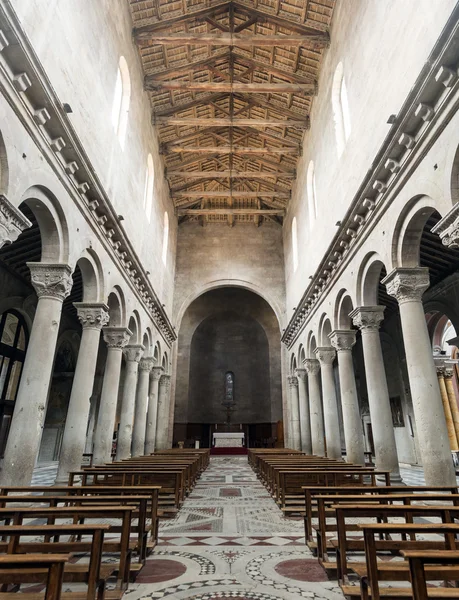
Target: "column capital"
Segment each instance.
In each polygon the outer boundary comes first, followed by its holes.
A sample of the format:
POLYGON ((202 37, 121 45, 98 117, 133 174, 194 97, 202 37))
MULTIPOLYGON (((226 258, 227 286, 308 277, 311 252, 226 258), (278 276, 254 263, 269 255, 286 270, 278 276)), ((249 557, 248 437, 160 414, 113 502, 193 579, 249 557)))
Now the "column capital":
POLYGON ((432 228, 431 232, 438 234, 442 242, 442 244, 449 248, 459 248, 459 203, 456 203, 444 217, 432 228))
POLYGON ((71 291, 73 282, 72 275, 72 270, 70 266, 66 264, 50 264, 38 262, 27 262, 31 275, 31 282, 39 299, 44 297, 56 299, 62 302, 68 297, 71 291))
POLYGON ((356 332, 353 330, 335 330, 328 335, 330 342, 337 352, 351 351, 356 342, 356 332))
POLYGON ((299 368, 295 370, 296 376, 304 382, 306 381, 307 377, 307 370, 303 368, 299 368))
POLYGON ((303 363, 308 374, 308 375, 313 374, 313 375, 318 373, 320 369, 320 364, 318 360, 316 359, 306 358, 308 359, 304 359, 303 363))
POLYGON ((314 352, 321 365, 332 365, 335 359, 336 355, 336 350, 331 347, 317 347, 314 352))
POLYGON ((381 323, 384 318, 384 314, 385 306, 361 306, 363 307, 358 307, 349 314, 353 322, 354 326, 357 326, 362 331, 378 331, 381 323))
POLYGON ((135 362, 139 363, 141 359, 144 350, 144 346, 140 344, 136 344, 134 345, 128 345, 123 348, 123 353, 127 362, 135 362))
POLYGON ((109 320, 109 309, 107 305, 103 303, 95 303, 75 302, 73 304, 77 311, 77 315, 83 329, 95 329, 100 330, 108 324, 109 320))
POLYGON ((159 386, 163 388, 167 391, 169 389, 171 381, 171 376, 167 374, 162 374, 159 380, 159 386))
POLYGON ((108 347, 122 350, 129 342, 132 332, 128 328, 122 327, 105 327, 101 330, 103 331, 104 339, 108 347))
POLYGON ((399 304, 412 301, 420 302, 423 294, 430 285, 429 267, 416 267, 412 268, 396 268, 380 282, 385 285, 388 294, 395 297, 399 304))
POLYGON ((154 366, 151 370, 150 375, 150 379, 154 381, 159 381, 161 376, 162 376, 164 370, 163 367, 159 366, 154 366))
POLYGON ((150 372, 152 369, 154 365, 154 358, 152 357, 145 357, 140 360, 139 367, 140 370, 150 372))
POLYGON ((289 386, 291 389, 299 387, 298 386, 298 378, 295 376, 288 376, 288 382, 289 386))
POLYGON ((19 209, 14 206, 4 195, 0 195, 0 249, 4 244, 13 243, 25 229, 30 228, 32 224, 19 209))

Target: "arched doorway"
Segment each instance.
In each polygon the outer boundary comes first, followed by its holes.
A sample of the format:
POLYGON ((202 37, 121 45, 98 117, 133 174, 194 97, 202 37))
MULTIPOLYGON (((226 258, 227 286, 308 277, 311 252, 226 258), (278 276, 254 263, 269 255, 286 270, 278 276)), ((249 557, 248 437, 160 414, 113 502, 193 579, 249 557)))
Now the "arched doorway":
POLYGON ((190 446, 197 441, 209 448, 213 431, 241 431, 245 433, 246 441, 250 446, 269 446, 275 443, 277 436, 277 424, 282 418, 281 356, 279 325, 274 312, 267 302, 255 293, 236 287, 223 287, 205 293, 192 302, 185 312, 180 328, 178 342, 177 379, 174 424, 174 443, 181 441, 190 446))

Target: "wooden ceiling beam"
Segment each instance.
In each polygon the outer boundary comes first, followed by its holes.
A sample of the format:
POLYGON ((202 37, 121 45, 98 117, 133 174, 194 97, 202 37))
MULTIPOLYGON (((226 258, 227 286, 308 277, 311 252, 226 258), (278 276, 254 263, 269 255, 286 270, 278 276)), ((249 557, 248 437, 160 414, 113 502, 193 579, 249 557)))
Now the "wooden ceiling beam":
POLYGON ((183 119, 172 117, 159 117, 154 120, 154 124, 164 124, 177 126, 202 127, 206 128, 213 127, 249 127, 253 128, 262 127, 279 127, 301 129, 309 129, 309 118, 302 120, 258 119, 252 119, 210 118, 183 118, 183 119))
POLYGON ((146 75, 144 79, 144 87, 147 91, 149 85, 153 82, 175 77, 186 74, 187 75, 199 69, 204 70, 206 67, 211 66, 220 60, 228 60, 228 52, 225 52, 205 58, 201 60, 189 63, 183 66, 177 67, 177 66, 166 69, 157 73, 146 75))
POLYGON ((133 30, 133 36, 135 40, 138 35, 150 35, 156 32, 170 29, 170 27, 195 20, 204 19, 213 15, 220 14, 229 8, 232 0, 227 0, 211 7, 208 6, 202 9, 173 17, 168 19, 163 19, 159 22, 139 27, 135 27, 133 30))
POLYGON ((237 62, 243 65, 255 67, 260 70, 265 71, 269 74, 285 78, 297 83, 313 83, 312 79, 301 76, 289 71, 284 70, 268 63, 266 64, 263 62, 252 57, 246 57, 239 54, 235 48, 234 52, 234 56, 237 62))
POLYGON ((168 151, 174 153, 191 153, 200 154, 204 153, 229 154, 272 154, 293 155, 297 156, 301 154, 301 147, 262 147, 262 148, 243 146, 214 146, 210 147, 190 146, 175 146, 168 148, 168 151))
MULTIPOLYGON (((244 110, 248 110, 252 106, 257 106, 268 110, 273 111, 284 117, 291 118, 297 120, 303 118, 307 118, 299 113, 291 110, 286 107, 279 107, 276 105, 270 103, 267 99, 260 97, 252 97, 254 96, 247 97, 242 94, 235 93, 234 96, 237 100, 244 102, 248 105, 244 110)), ((243 112, 242 110, 237 112, 243 112)))
POLYGON ((296 179, 296 173, 295 171, 288 173, 282 172, 258 171, 260 172, 227 170, 219 171, 189 171, 165 169, 165 177, 179 177, 185 179, 208 179, 206 178, 219 179, 227 178, 236 179, 264 179, 268 177, 271 177, 287 179, 296 179))
MULTIPOLYGON (((195 156, 185 160, 180 160, 176 167, 183 168, 187 166, 192 165, 198 162, 213 160, 219 157, 217 156, 219 155, 210 153, 208 156, 200 155, 195 156)), ((174 158, 176 157, 173 153, 165 157, 167 158, 174 158)))
POLYGON ((288 46, 305 47, 311 49, 322 49, 328 47, 330 42, 328 33, 316 32, 311 32, 302 34, 276 35, 265 35, 230 33, 222 33, 218 34, 206 33, 156 33, 134 31, 134 37, 135 41, 139 46, 162 45, 169 45, 224 46, 251 47, 281 47, 288 46))
POLYGON ((290 199, 291 195, 291 192, 267 191, 247 191, 241 190, 226 191, 216 190, 218 191, 208 190, 203 191, 199 190, 190 190, 188 191, 179 191, 171 193, 171 197, 175 199, 184 198, 235 198, 233 199, 242 198, 261 198, 259 197, 290 199))
POLYGON ((150 82, 146 88, 149 91, 154 92, 182 90, 186 90, 192 92, 202 92, 207 91, 215 93, 225 92, 230 93, 236 92, 243 93, 258 93, 262 94, 281 93, 289 93, 313 96, 317 94, 317 87, 315 83, 297 84, 299 83, 250 83, 230 81, 218 82, 199 82, 183 80, 175 80, 173 81, 168 81, 150 82))
POLYGON ((215 215, 269 215, 285 216, 285 209, 257 209, 245 208, 241 209, 229 208, 220 208, 218 209, 177 209, 177 214, 179 217, 186 216, 215 215))
POLYGON ((153 112, 152 119, 154 124, 156 117, 163 117, 172 115, 178 112, 184 111, 202 104, 206 104, 217 101, 227 96, 227 94, 209 94, 182 104, 173 106, 153 112))

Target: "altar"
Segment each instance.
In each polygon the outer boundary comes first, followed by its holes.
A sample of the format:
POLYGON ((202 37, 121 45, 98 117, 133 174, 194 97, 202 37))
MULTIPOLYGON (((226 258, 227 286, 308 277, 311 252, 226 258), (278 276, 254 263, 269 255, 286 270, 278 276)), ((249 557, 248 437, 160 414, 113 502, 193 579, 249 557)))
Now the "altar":
POLYGON ((213 433, 213 439, 212 446, 217 447, 244 447, 245 434, 242 432, 235 433, 223 432, 219 432, 217 433, 213 433))

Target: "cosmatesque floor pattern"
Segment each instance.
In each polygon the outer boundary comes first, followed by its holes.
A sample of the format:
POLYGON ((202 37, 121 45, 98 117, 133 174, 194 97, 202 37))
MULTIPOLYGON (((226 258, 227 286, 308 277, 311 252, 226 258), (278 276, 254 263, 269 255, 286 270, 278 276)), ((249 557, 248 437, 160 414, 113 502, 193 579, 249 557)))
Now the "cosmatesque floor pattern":
POLYGON ((160 526, 160 542, 136 581, 127 592, 129 600, 137 600, 163 598, 182 600, 210 600, 228 598, 239 600, 291 600, 299 598, 308 598, 320 600, 343 600, 337 582, 330 581, 304 544, 303 521, 298 519, 285 519, 248 464, 246 456, 234 457, 213 457, 209 466, 175 518, 162 520, 160 526))

